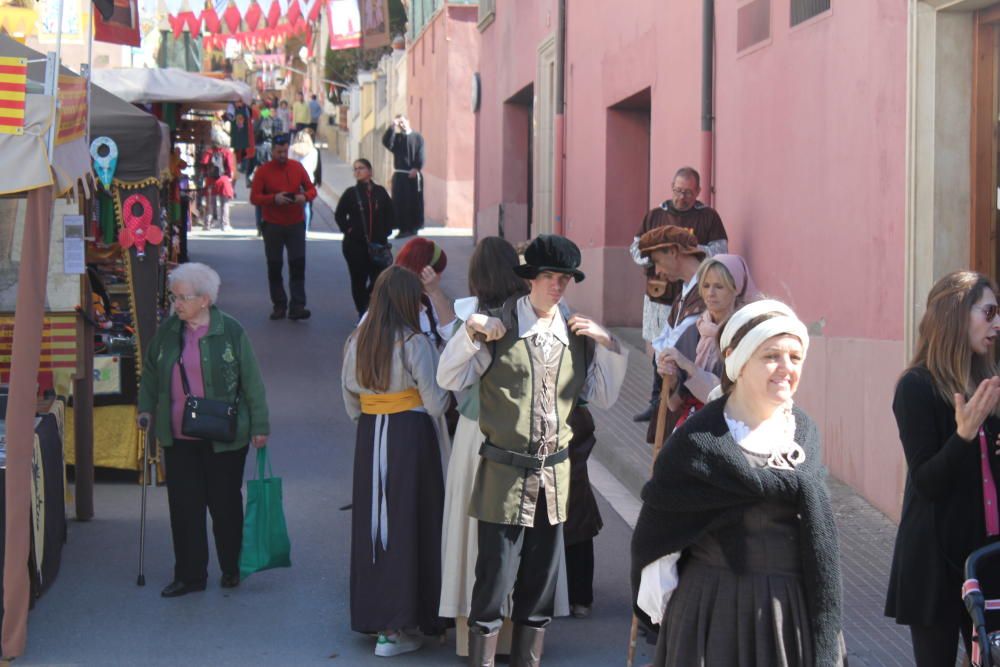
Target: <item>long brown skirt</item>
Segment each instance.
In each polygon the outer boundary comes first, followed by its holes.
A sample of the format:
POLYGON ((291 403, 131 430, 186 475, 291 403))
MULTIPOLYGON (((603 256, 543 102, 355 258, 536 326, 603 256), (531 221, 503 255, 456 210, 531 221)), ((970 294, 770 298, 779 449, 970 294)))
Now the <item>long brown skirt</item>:
POLYGON ((387 416, 362 415, 358 424, 353 479, 353 492, 350 597, 352 630, 368 634, 404 628, 419 628, 427 634, 438 634, 444 629, 438 614, 441 585, 441 537, 444 491, 440 452, 433 423, 427 413, 411 411, 387 416), (375 468, 377 426, 383 426, 386 432, 384 457, 375 468))

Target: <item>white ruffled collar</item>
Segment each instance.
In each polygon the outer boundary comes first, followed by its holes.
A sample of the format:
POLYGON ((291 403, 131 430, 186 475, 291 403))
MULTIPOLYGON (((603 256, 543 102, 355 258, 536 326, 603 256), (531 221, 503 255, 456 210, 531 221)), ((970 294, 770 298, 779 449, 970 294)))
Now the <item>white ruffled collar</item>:
POLYGON ((805 461, 805 451, 794 439, 796 424, 791 402, 755 428, 751 429, 747 424, 724 413, 725 420, 730 431, 739 446, 746 452, 756 457, 767 458, 766 465, 771 468, 789 470, 805 461))

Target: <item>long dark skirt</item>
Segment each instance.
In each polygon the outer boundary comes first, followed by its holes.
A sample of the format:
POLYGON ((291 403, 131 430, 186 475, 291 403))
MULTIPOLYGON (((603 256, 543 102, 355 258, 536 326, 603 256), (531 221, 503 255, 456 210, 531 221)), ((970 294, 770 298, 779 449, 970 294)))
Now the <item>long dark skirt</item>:
POLYGON ((426 413, 410 411, 387 416, 362 415, 358 423, 353 480, 353 495, 350 593, 352 630, 364 633, 418 627, 427 634, 439 634, 443 628, 438 612, 441 584, 441 538, 444 492, 439 445, 432 420, 426 413), (383 420, 387 421, 384 476, 378 469, 373 479, 376 427, 383 420), (375 495, 375 538, 373 542, 373 488, 375 495))

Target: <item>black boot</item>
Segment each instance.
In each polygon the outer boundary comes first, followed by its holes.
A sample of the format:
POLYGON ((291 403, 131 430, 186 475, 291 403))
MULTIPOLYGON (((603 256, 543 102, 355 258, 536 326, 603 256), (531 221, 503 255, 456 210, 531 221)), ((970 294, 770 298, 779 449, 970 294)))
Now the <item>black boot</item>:
POLYGON ((469 635, 469 646, 468 663, 469 667, 494 667, 495 663, 495 655, 498 641, 499 629, 489 633, 484 633, 478 627, 470 625, 468 633, 469 635))
POLYGON ((514 627, 511 648, 510 667, 540 667, 543 648, 545 629, 515 623, 514 627))

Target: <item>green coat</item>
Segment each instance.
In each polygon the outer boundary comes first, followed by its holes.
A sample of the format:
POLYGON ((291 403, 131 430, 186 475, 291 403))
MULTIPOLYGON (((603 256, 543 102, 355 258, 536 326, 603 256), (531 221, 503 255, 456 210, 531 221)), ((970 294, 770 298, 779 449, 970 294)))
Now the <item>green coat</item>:
MULTIPOLYGON (((269 434, 269 420, 264 383, 249 338, 240 323, 214 306, 210 310, 209 329, 200 341, 202 375, 206 397, 233 403, 239 386, 238 425, 236 438, 232 443, 213 442, 213 451, 218 452, 238 449, 247 445, 252 436, 269 434)), ((180 355, 180 329, 183 324, 175 314, 161 324, 148 347, 143 364, 138 403, 138 411, 153 414, 156 436, 163 447, 173 445, 171 418, 171 381, 173 369, 180 355)))

